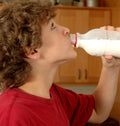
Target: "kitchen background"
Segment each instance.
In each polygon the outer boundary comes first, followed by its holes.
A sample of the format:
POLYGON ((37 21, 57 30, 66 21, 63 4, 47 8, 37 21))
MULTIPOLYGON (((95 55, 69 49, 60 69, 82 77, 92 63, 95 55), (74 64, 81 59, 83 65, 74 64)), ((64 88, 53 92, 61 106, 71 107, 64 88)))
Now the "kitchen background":
MULTIPOLYGON (((56 1, 57 14, 56 21, 60 24, 66 26, 70 28, 71 32, 75 33, 76 32, 84 33, 91 29, 99 27, 106 25, 112 25, 117 27, 120 26, 120 0, 77 0, 73 1, 75 2, 68 0, 60 0, 56 1), (92 3, 91 7, 91 3, 87 3, 88 2, 92 1, 100 3, 98 4, 92 3), (85 2, 85 3, 81 3, 79 2, 85 2), (69 4, 72 3, 72 6, 69 4), (67 4, 68 1, 68 6, 67 4), (66 6, 61 6, 64 5, 66 6)), ((82 49, 76 49, 78 56, 77 60, 73 61, 70 63, 62 65, 59 70, 56 76, 56 83, 68 89, 70 89, 78 93, 83 93, 87 94, 92 93, 97 85, 97 83, 99 79, 101 68, 101 62, 99 57, 94 57, 90 56, 83 51, 82 49)), ((112 117, 120 122, 120 76, 119 78, 119 82, 118 91, 112 111, 110 115, 110 117, 112 117)))

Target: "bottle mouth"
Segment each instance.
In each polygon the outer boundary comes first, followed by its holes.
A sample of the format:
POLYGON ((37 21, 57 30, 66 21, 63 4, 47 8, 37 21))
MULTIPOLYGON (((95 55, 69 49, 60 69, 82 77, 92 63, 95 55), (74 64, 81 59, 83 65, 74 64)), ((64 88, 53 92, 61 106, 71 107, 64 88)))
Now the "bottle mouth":
POLYGON ((72 43, 74 46, 75 48, 77 44, 77 37, 78 39, 77 34, 70 34, 70 38, 72 43))

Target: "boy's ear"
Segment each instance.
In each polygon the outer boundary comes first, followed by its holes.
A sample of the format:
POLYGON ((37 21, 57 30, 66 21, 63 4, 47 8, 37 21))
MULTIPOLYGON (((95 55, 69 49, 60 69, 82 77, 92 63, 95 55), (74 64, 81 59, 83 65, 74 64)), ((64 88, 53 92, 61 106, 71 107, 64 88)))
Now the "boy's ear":
POLYGON ((36 49, 26 49, 25 56, 30 59, 38 59, 40 56, 39 51, 36 49))

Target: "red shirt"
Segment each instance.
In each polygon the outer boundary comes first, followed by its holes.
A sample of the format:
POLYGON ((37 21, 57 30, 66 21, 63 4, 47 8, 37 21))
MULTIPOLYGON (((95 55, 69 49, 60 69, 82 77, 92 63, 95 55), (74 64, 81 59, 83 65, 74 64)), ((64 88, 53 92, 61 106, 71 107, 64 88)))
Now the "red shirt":
POLYGON ((51 95, 51 99, 47 99, 40 97, 36 96, 26 93, 21 90, 17 88, 11 89, 9 89, 3 92, 0 96, 0 126, 84 126, 88 120, 93 110, 94 106, 94 100, 92 95, 84 95, 80 94, 78 95, 75 93, 57 86, 58 85, 53 84, 50 90, 51 95))

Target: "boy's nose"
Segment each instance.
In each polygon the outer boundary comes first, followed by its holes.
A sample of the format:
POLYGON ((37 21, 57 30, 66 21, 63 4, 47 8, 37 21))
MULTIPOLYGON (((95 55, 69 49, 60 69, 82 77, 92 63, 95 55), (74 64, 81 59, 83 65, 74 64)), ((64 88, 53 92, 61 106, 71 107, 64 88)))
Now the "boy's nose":
POLYGON ((64 27, 64 35, 68 35, 70 33, 70 29, 66 27, 64 27))

